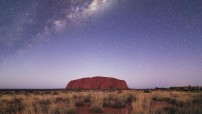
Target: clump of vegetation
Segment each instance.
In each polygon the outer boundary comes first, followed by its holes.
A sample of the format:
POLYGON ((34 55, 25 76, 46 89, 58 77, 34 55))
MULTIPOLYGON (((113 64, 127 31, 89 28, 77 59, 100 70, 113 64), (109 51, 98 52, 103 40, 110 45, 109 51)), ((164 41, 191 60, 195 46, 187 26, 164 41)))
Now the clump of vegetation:
POLYGON ((112 95, 111 97, 111 95, 105 98, 104 97, 103 107, 119 108, 123 108, 127 106, 128 105, 130 105, 135 98, 134 98, 132 94, 120 94, 118 95, 113 97, 112 95))
POLYGON ((7 104, 4 104, 3 110, 0 111, 2 113, 6 113, 10 114, 20 112, 24 110, 25 108, 24 104, 22 103, 22 99, 15 98, 9 101, 6 101, 6 100, 2 102, 3 104, 3 102, 7 104))
POLYGON ((136 101, 136 99, 133 94, 129 94, 127 97, 127 102, 130 103, 134 101, 135 99, 136 101))
POLYGON ((67 108, 65 112, 63 113, 66 114, 76 114, 76 112, 75 108, 67 108))
POLYGON ((83 101, 87 103, 88 102, 90 102, 90 96, 85 96, 83 99, 83 101))
POLYGON ((193 98, 191 102, 194 104, 202 104, 202 94, 198 96, 194 96, 194 100, 193 98))
POLYGON ((80 101, 76 101, 75 104, 76 107, 80 107, 85 105, 83 100, 78 100, 80 101))
POLYGON ((103 107, 111 107, 111 102, 109 101, 104 101, 103 103, 103 107))
POLYGON ((175 101, 177 100, 172 98, 166 97, 161 98, 155 97, 153 97, 152 100, 155 101, 166 102, 172 104, 176 104, 177 101, 175 101))
POLYGON ((56 97, 54 102, 58 103, 59 102, 63 102, 64 100, 65 99, 61 97, 57 97, 57 99, 56 97))
POLYGON ((69 101, 69 99, 61 97, 56 97, 54 101, 54 103, 68 103, 69 101))
POLYGON ((38 101, 38 103, 36 104, 43 105, 50 105, 51 103, 52 102, 48 99, 43 100, 38 101))
POLYGON ((39 112, 48 113, 48 111, 50 107, 51 101, 48 99, 44 100, 43 98, 42 100, 36 101, 33 105, 34 110, 35 112, 39 112))
POLYGON ((150 93, 150 91, 148 90, 144 90, 144 93, 150 93))
POLYGON ((113 108, 122 108, 126 106, 126 103, 122 101, 116 101, 112 103, 111 106, 113 108))
POLYGON ((89 112, 96 113, 102 113, 103 111, 103 107, 102 107, 98 105, 94 105, 90 107, 89 112))
POLYGON ((58 95, 58 92, 52 92, 52 95, 58 95))
POLYGON ((172 107, 171 106, 167 107, 163 107, 163 108, 156 111, 157 114, 163 114, 161 113, 172 114, 178 114, 178 109, 176 107, 172 107))
POLYGON ((141 93, 137 93, 136 96, 136 100, 132 102, 132 105, 133 109, 132 114, 150 114, 152 112, 151 109, 151 104, 150 106, 151 102, 151 95, 143 92, 139 92, 141 93))
POLYGON ((47 113, 58 114, 76 114, 76 110, 75 106, 71 105, 60 105, 55 104, 51 105, 51 110, 47 113))

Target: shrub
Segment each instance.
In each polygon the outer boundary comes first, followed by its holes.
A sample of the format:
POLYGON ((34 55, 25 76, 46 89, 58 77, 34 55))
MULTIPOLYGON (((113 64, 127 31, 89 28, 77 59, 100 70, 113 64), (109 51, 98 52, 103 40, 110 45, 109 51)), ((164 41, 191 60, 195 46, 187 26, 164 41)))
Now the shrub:
POLYGON ((60 102, 64 101, 64 98, 60 97, 57 97, 55 100, 55 102, 60 102))
MULTIPOLYGON (((175 107, 170 107, 172 106, 168 107, 164 107, 156 111, 155 114, 178 114, 178 109, 175 107)), ((179 114, 181 114, 180 112, 179 114)))
POLYGON ((84 106, 84 104, 85 106, 84 101, 80 100, 81 101, 76 101, 75 104, 75 106, 80 107, 80 106, 84 106))
POLYGON ((84 97, 83 101, 86 102, 90 102, 90 96, 86 96, 88 97, 84 97))
POLYGON ((40 105, 50 105, 51 103, 52 102, 48 99, 44 100, 41 100, 37 103, 40 105))
POLYGON ((111 102, 109 101, 104 101, 103 103, 103 107, 111 107, 111 102))
POLYGON ((53 95, 58 95, 58 92, 52 92, 53 95))
POLYGON ((134 98, 133 94, 129 94, 127 97, 127 102, 130 103, 134 100, 135 100, 135 96, 134 98))
POLYGON ((58 107, 54 109, 53 114, 76 114, 76 112, 75 108, 70 106, 71 107, 67 107, 61 106, 63 107, 58 107))
POLYGON ((68 103, 69 101, 69 99, 60 97, 57 97, 54 101, 54 103, 68 103))
POLYGON ((66 108, 64 111, 64 114, 76 114, 76 112, 75 108, 71 107, 70 108, 66 108))
POLYGON ((144 93, 150 93, 150 91, 148 90, 144 90, 144 93))
POLYGON ((44 94, 51 94, 51 91, 45 91, 44 94))
POLYGON ((101 106, 95 105, 93 106, 91 106, 89 110, 90 112, 95 113, 102 113, 103 112, 103 108, 101 106))
POLYGON ((122 108, 126 106, 126 103, 125 102, 117 101, 111 104, 112 109, 113 108, 122 108))

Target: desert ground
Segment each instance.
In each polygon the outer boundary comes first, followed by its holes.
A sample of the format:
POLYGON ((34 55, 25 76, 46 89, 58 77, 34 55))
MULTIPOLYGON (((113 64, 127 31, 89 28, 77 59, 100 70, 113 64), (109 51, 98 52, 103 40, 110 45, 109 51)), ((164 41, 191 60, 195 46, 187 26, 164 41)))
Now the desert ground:
POLYGON ((114 91, 108 90, 90 90, 86 91, 78 90, 71 91, 63 90, 44 90, 42 91, 38 90, 36 91, 32 90, 26 91, 20 90, 18 91, 0 91, 0 114, 94 114, 98 113, 105 114, 202 114, 202 92, 188 92, 182 91, 160 90, 112 90, 114 91))

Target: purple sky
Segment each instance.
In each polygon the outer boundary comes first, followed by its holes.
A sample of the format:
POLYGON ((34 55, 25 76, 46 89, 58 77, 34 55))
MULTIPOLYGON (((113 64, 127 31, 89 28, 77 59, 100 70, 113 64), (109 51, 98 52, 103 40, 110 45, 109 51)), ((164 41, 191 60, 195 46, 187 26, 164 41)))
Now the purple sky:
POLYGON ((70 80, 86 77, 99 76, 108 76, 125 80, 128 84, 130 88, 147 88, 175 86, 196 85, 202 86, 202 1, 200 0, 146 0, 42 0, 0 0, 0 88, 64 88, 70 80))

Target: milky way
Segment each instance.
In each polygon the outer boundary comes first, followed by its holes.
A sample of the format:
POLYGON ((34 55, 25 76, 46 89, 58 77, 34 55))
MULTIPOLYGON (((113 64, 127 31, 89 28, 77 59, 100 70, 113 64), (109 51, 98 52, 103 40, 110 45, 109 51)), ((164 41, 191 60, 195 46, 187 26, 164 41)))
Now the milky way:
POLYGON ((1 39, 0 45, 4 50, 1 51, 0 55, 6 54, 10 51, 16 51, 24 48, 28 48, 34 44, 32 43, 36 43, 46 38, 50 35, 60 32, 66 29, 69 25, 74 24, 81 24, 89 20, 90 16, 94 14, 99 12, 99 10, 103 10, 108 6, 106 5, 112 4, 112 1, 104 0, 58 0, 60 1, 55 0, 35 1, 30 1, 20 0, 18 1, 1 1, 1 7, 2 5, 1 12, 3 13, 1 17, 1 25, 0 34, 1 32, 0 41, 1 39))
POLYGON ((202 5, 202 0, 108 0, 0 0, 0 88, 64 88, 68 81, 78 78, 96 76, 109 76, 126 80, 129 86, 135 88, 147 88, 176 86, 193 85, 202 85, 202 5))

